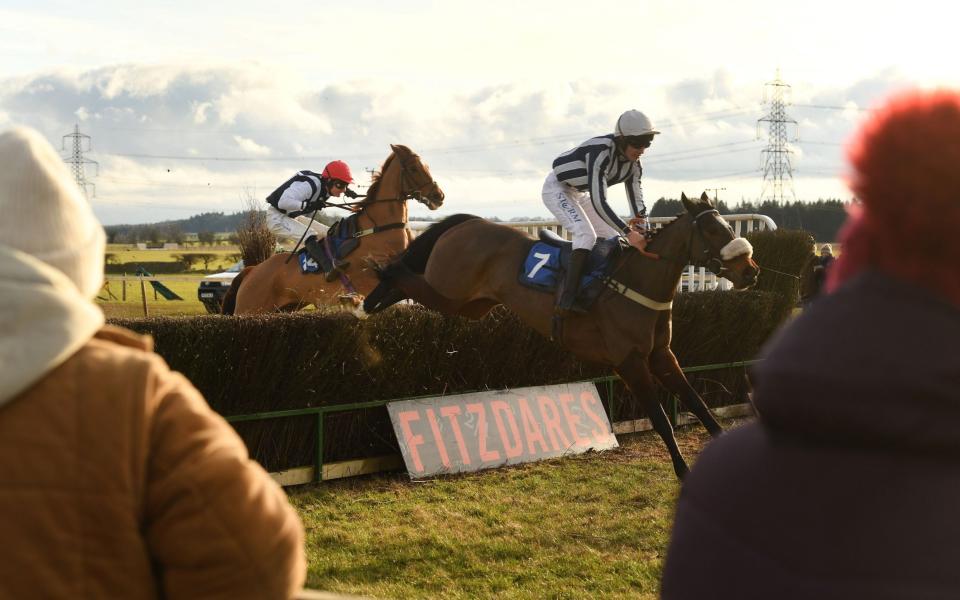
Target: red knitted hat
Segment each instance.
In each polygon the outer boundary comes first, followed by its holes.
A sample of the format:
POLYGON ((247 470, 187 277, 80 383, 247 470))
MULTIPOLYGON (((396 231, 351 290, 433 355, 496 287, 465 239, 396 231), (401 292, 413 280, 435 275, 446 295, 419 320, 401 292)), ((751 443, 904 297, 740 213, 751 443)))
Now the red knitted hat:
POLYGON ((850 215, 840 234, 843 251, 829 273, 828 289, 832 290, 865 268, 875 268, 936 291, 960 307, 960 171, 960 91, 914 91, 898 95, 884 105, 862 126, 848 147, 848 156, 852 169, 849 184, 861 204, 851 207, 850 215))

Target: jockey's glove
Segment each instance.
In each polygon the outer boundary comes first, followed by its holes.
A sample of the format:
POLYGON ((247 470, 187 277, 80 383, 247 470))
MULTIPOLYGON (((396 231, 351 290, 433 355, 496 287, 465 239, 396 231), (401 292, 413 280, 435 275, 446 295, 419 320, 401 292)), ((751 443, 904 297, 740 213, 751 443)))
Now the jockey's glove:
POLYGON ((360 196, 359 195, 351 189, 348 188, 344 190, 343 194, 347 197, 351 199, 355 199, 360 196))

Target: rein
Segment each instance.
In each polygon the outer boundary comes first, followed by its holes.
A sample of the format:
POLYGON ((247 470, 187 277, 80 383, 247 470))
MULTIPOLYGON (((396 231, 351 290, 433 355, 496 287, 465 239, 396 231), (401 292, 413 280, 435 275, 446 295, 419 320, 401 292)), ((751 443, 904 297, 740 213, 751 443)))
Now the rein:
POLYGON ((769 271, 777 274, 793 278, 799 280, 800 276, 789 273, 783 272, 766 266, 760 265, 758 262, 758 266, 765 271, 769 271))

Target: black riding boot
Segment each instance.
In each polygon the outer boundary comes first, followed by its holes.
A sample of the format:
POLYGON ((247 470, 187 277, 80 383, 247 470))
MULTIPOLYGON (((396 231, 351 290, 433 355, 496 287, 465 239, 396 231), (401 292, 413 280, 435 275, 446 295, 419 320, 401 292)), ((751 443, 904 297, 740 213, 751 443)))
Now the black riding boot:
POLYGON ((343 270, 349 266, 349 262, 336 259, 332 261, 328 258, 323 244, 315 235, 307 238, 304 242, 304 246, 312 257, 318 264, 324 272, 326 281, 331 282, 335 280, 339 277, 343 270))
POLYGON ((582 313, 586 311, 574 305, 579 290, 580 280, 587 260, 590 254, 590 249, 574 249, 571 255, 562 290, 561 295, 556 307, 556 312, 561 315, 565 315, 570 312, 575 312, 582 313))

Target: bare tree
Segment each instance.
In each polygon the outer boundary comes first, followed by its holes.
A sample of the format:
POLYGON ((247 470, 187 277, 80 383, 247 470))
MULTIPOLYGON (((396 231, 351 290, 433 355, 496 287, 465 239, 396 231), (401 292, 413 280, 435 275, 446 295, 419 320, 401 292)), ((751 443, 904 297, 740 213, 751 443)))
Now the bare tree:
POLYGON ((260 209, 260 202, 253 197, 249 190, 244 190, 245 197, 244 201, 246 212, 237 230, 238 242, 242 258, 245 266, 252 266, 261 262, 273 255, 276 245, 276 237, 268 227, 266 221, 266 212, 260 209))

